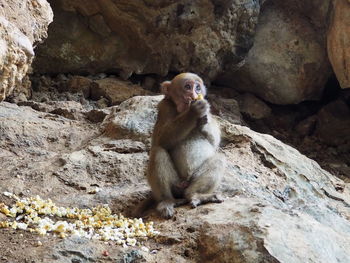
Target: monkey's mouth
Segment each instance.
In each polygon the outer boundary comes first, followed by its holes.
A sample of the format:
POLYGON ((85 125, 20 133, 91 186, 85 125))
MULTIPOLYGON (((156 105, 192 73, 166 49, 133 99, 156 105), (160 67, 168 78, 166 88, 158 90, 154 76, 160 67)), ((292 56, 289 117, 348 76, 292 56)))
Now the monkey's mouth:
POLYGON ((193 100, 191 97, 184 97, 184 104, 189 105, 190 105, 193 100))

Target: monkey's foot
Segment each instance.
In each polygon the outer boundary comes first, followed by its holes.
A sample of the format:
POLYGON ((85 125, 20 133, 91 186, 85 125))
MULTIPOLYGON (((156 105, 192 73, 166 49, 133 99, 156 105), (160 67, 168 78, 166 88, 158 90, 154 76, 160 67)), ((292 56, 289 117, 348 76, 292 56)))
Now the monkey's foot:
POLYGON ((163 218, 167 219, 171 219, 169 218, 173 217, 175 211, 174 210, 174 202, 172 201, 161 201, 157 206, 157 210, 163 218))
POLYGON ((212 195, 208 200, 208 203, 221 203, 225 200, 224 199, 221 195, 217 194, 212 195))
POLYGON ((191 208, 195 208, 199 205, 201 204, 201 200, 196 198, 194 199, 192 199, 190 203, 191 207, 191 208))
POLYGON ((196 198, 192 198, 190 201, 190 204, 192 208, 195 208, 200 205, 208 203, 220 203, 224 201, 223 197, 222 196, 217 194, 212 194, 214 195, 207 195, 197 196, 196 198))

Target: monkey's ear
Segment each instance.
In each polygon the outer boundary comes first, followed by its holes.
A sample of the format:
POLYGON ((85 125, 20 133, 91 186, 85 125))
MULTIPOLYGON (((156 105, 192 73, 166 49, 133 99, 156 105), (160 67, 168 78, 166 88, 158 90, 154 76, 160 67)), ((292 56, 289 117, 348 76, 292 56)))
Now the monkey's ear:
POLYGON ((165 81, 161 83, 160 86, 160 90, 162 94, 167 95, 168 95, 170 84, 171 86, 171 81, 165 81))

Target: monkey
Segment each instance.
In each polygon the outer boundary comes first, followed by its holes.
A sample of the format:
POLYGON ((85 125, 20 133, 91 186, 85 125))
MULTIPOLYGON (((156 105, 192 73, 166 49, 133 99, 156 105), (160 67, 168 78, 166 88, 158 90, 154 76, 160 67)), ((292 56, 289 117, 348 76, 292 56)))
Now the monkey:
POLYGON ((201 78, 193 73, 181 73, 171 80, 161 83, 161 93, 165 95, 164 99, 158 104, 158 116, 153 131, 149 162, 147 172, 147 180, 152 192, 152 199, 145 202, 145 206, 149 205, 152 201, 156 201, 156 209, 163 218, 171 218, 174 214, 174 207, 188 203, 194 208, 199 205, 211 202, 216 203, 223 201, 221 197, 213 193, 218 187, 221 181, 225 167, 225 158, 218 151, 220 140, 220 129, 210 113, 210 106, 207 100, 201 98, 206 96, 206 88, 201 78))

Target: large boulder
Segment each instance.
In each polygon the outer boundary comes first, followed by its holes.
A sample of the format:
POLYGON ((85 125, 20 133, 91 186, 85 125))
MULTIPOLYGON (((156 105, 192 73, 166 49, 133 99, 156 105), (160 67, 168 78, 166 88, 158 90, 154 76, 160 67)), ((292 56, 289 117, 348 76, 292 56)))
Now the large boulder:
POLYGON ((260 7, 259 1, 251 0, 226 0, 212 1, 208 0, 190 1, 120 1, 104 0, 100 1, 62 0, 49 0, 55 14, 55 20, 50 27, 48 40, 38 48, 38 55, 35 62, 35 71, 42 73, 88 73, 111 71, 118 72, 122 77, 127 77, 134 73, 141 74, 152 73, 165 75, 170 71, 186 71, 190 70, 212 79, 221 69, 225 62, 235 65, 243 59, 251 46, 260 7))
MULTIPOLYGON (((327 57, 326 49, 322 35, 324 29, 316 27, 311 23, 309 18, 305 17, 300 10, 293 7, 293 2, 288 4, 267 4, 261 14, 258 25, 253 47, 249 52, 244 65, 237 71, 234 69, 228 69, 223 75, 218 78, 218 82, 229 86, 239 90, 253 93, 267 101, 277 104, 295 104, 305 100, 315 99, 319 98, 330 74, 330 66, 327 57)), ((306 2, 304 6, 309 6, 306 2)))
POLYGON ((30 82, 25 77, 31 65, 34 55, 33 48, 47 37, 47 29, 49 24, 53 18, 53 14, 49 4, 44 0, 30 1, 32 0, 11 0, 7 1, 1 0, 0 3, 0 101, 4 100, 15 89, 26 94, 29 92, 30 82))
POLYGON ((334 8, 331 22, 327 37, 328 55, 332 65, 333 69, 342 88, 350 88, 350 2, 347 0, 334 0, 333 2, 334 8))

